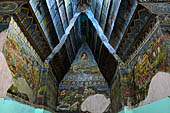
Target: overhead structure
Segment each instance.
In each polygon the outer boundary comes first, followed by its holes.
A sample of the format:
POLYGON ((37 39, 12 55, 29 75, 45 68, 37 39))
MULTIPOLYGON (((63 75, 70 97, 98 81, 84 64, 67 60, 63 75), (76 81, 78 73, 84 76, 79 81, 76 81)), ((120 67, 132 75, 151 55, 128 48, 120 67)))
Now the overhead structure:
POLYGON ((8 28, 8 24, 7 20, 10 21, 7 17, 13 16, 30 42, 43 61, 47 60, 52 62, 50 63, 58 81, 60 82, 69 69, 80 47, 83 42, 87 42, 97 62, 100 69, 108 83, 111 84, 114 82, 114 75, 117 68, 118 64, 128 63, 138 47, 144 40, 144 34, 149 31, 149 25, 154 25, 157 23, 155 21, 157 16, 161 15, 165 15, 170 13, 169 4, 164 0, 106 0, 39 0, 0 0, 0 16, 0 26, 0 31, 5 28, 8 28))
POLYGON ((100 38, 100 39, 102 42, 106 47, 110 53, 111 54, 113 54, 114 58, 118 61, 116 62, 123 63, 120 58, 116 53, 115 49, 113 48, 109 42, 107 37, 105 35, 102 29, 96 19, 95 19, 93 14, 91 10, 89 9, 84 11, 93 24, 93 25, 95 28, 100 38))
POLYGON ((70 34, 70 32, 74 25, 77 19, 80 14, 80 11, 79 13, 75 13, 73 17, 70 21, 69 26, 66 28, 65 33, 62 37, 59 44, 53 49, 52 53, 48 56, 46 60, 49 62, 52 60, 56 53, 58 53, 62 47, 65 43, 66 39, 67 39, 69 34, 70 34))

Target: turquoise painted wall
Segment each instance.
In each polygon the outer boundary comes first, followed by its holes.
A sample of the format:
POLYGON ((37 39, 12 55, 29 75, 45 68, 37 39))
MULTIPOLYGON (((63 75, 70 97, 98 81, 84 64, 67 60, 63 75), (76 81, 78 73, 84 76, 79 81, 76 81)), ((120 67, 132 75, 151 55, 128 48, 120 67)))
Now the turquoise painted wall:
POLYGON ((10 100, 5 100, 2 98, 0 98, 0 113, 51 113, 51 112, 41 109, 37 109, 33 107, 14 101, 10 100))
POLYGON ((145 105, 131 110, 124 111, 118 112, 121 113, 170 113, 170 98, 166 97, 168 98, 165 98, 161 100, 154 102, 150 104, 145 105))

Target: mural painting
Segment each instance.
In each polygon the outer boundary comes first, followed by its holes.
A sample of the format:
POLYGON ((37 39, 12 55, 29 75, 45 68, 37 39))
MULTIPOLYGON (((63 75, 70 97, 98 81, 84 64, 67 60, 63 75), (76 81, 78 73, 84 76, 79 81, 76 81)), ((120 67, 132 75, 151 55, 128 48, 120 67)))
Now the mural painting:
POLYGON ((169 27, 158 27, 156 31, 154 32, 150 38, 150 39, 138 54, 133 60, 130 64, 130 66, 127 72, 123 73, 127 76, 123 76, 121 79, 123 93, 125 105, 131 106, 132 105, 138 105, 141 101, 145 99, 148 93, 148 90, 151 79, 159 72, 170 72, 170 32, 169 27))
POLYGON ((52 72, 51 67, 48 71, 48 74, 46 73, 47 69, 46 64, 42 62, 40 58, 28 41, 17 24, 12 17, 10 24, 9 25, 7 39, 3 49, 3 53, 7 61, 10 70, 13 77, 13 81, 12 85, 8 90, 8 94, 12 94, 12 98, 15 97, 20 97, 19 101, 22 101, 22 99, 26 100, 39 105, 43 105, 55 110, 56 106, 57 94, 57 81, 53 73, 52 72), (48 77, 45 76, 49 75, 48 76, 48 77))
POLYGON ((98 67, 87 44, 83 44, 78 53, 69 71, 59 85, 58 104, 57 111, 65 111, 82 112, 81 109, 81 105, 85 100, 88 96, 96 94, 103 94, 108 98, 110 95, 110 88, 109 88, 107 83, 100 72, 98 67))
POLYGON ((42 63, 39 57, 34 50, 24 35, 21 31, 14 19, 12 18, 9 26, 7 40, 3 50, 3 52, 6 58, 8 64, 13 76, 13 82, 14 82, 10 89, 9 88, 8 92, 20 97, 21 97, 27 100, 30 99, 33 101, 34 101, 37 88, 38 88, 40 71, 40 64, 42 64, 42 63), (23 83, 27 84, 25 86, 21 84, 18 86, 19 83, 23 83), (29 91, 25 91, 29 89, 29 91), (27 88, 29 88, 28 89, 24 89, 27 88))
POLYGON ((36 98, 36 102, 35 102, 36 104, 45 106, 53 110, 56 110, 56 106, 57 94, 57 90, 58 82, 53 72, 51 67, 47 68, 48 66, 48 65, 45 61, 44 66, 45 67, 41 68, 40 81, 39 81, 37 93, 36 98))

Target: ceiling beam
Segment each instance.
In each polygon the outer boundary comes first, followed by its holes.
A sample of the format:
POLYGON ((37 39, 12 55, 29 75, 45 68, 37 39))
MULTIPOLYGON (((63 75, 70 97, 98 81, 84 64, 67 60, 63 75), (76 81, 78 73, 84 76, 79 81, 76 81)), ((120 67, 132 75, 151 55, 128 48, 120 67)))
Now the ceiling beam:
MULTIPOLYGON (((103 3, 102 7, 99 22, 98 20, 100 27, 101 25, 102 30, 104 31, 107 18, 110 5, 110 0, 108 1, 104 0, 103 3)), ((101 52, 102 48, 102 43, 100 43, 99 39, 100 41, 100 39, 96 37, 98 36, 96 34, 95 37, 97 41, 96 40, 97 45, 96 43, 96 48, 94 49, 98 49, 94 51, 96 51, 96 54, 95 54, 97 62, 99 62, 101 52)))
MULTIPOLYGON (((93 27, 89 29, 89 31, 88 33, 87 31, 88 35, 90 31, 91 34, 91 37, 87 37, 87 41, 90 48, 93 54, 94 54, 94 47, 95 49, 94 40, 95 42, 94 38, 95 30, 93 27)), ((96 7, 98 6, 97 1, 99 0, 91 0, 91 9, 94 15, 95 13, 96 15, 96 7)), ((88 21, 89 26, 92 24, 90 23, 92 22, 88 21)))
POLYGON ((94 15, 90 9, 84 11, 85 13, 91 21, 93 25, 96 30, 98 35, 100 38, 102 42, 106 47, 109 51, 114 57, 118 62, 122 64, 122 63, 125 64, 123 62, 118 55, 117 55, 115 50, 110 44, 107 37, 105 35, 97 20, 94 18, 94 15))
POLYGON ((108 19, 105 30, 105 33, 109 40, 110 40, 111 34, 113 30, 116 19, 116 17, 117 17, 121 2, 123 1, 120 0, 115 0, 110 2, 113 2, 111 3, 111 7, 108 17, 108 19))
POLYGON ((110 8, 111 0, 104 0, 103 2, 102 13, 101 11, 100 22, 99 21, 100 25, 104 31, 106 24, 106 22, 108 15, 109 10, 111 7, 110 8))
MULTIPOLYGON (((94 14, 96 14, 94 16, 99 23, 100 23, 101 15, 104 3, 104 0, 98 0, 96 4, 97 4, 96 7, 96 9, 94 10, 96 10, 94 14)), ((100 49, 98 48, 97 47, 97 35, 95 31, 94 34, 94 38, 93 36, 94 42, 93 41, 94 46, 94 50, 91 50, 95 53, 93 54, 96 55, 96 49, 100 49)), ((99 56, 94 56, 97 57, 99 56)))
MULTIPOLYGON (((76 46, 76 51, 77 53, 81 45, 81 37, 79 35, 80 33, 78 29, 79 25, 78 27, 79 24, 78 21, 76 21, 75 26, 74 25, 73 29, 75 32, 74 33, 76 45, 77 47, 76 46)), ((78 2, 79 1, 75 0, 74 1, 72 0, 72 2, 71 5, 72 3, 73 15, 76 13, 78 6, 78 2)))
MULTIPOLYGON (((98 22, 94 17, 94 16, 91 10, 88 9, 88 10, 83 11, 83 13, 85 13, 92 22, 98 34, 102 41, 109 51, 115 58, 119 63, 123 63, 119 56, 116 53, 115 49, 110 45, 108 40, 106 36, 104 35, 103 31, 98 22)), ((79 12, 75 13, 75 14, 71 20, 69 25, 66 29, 65 33, 62 37, 59 44, 53 49, 51 54, 45 59, 49 62, 52 60, 56 53, 58 53, 61 48, 64 44, 67 38, 70 33, 71 30, 80 14, 80 12, 79 12)))
MULTIPOLYGON (((66 29, 67 28, 69 23, 68 20, 66 11, 65 4, 64 0, 56 0, 57 2, 56 1, 57 5, 57 9, 59 13, 61 19, 63 30, 64 28, 64 33, 66 29)), ((71 57, 76 55, 72 53, 75 53, 71 51, 73 51, 72 47, 73 48, 74 48, 74 44, 73 46, 71 39, 70 41, 70 37, 65 43, 66 49, 69 57, 68 57, 71 64, 74 59, 74 57, 71 57)), ((51 2, 51 0, 48 1, 51 2)), ((60 38, 62 38, 61 36, 60 38)))
POLYGON ((50 48, 52 51, 52 46, 48 38, 45 34, 45 32, 42 27, 41 25, 44 23, 40 23, 36 14, 33 10, 33 9, 30 3, 29 3, 27 4, 30 12, 31 12, 32 16, 33 17, 35 21, 37 26, 38 26, 41 33, 43 37, 47 44, 50 48))
MULTIPOLYGON (((65 7, 67 19, 68 19, 68 22, 70 22, 70 21, 73 17, 73 9, 71 1, 72 2, 71 0, 64 0, 65 7)), ((77 51, 76 49, 77 45, 76 42, 75 37, 74 33, 75 34, 74 30, 75 29, 71 30, 70 35, 70 39, 73 50, 74 55, 76 55, 77 51)))
MULTIPOLYGON (((116 2, 117 3, 116 8, 116 10, 113 10, 117 13, 119 13, 118 12, 121 0, 116 0, 119 2, 113 1, 115 2, 112 1, 112 5, 111 7, 110 5, 111 1, 109 0, 110 1, 105 2, 107 1, 104 1, 101 15, 100 22, 100 26, 102 27, 103 31, 105 30, 106 22, 106 21, 108 17, 108 11, 114 7, 112 7, 114 2, 115 4, 116 2), (108 4, 106 3, 109 2, 108 4)), ((99 51, 98 55, 98 59, 97 59, 99 63, 99 61, 101 56, 102 50, 102 43, 99 43, 100 41, 97 41, 98 45, 97 43, 98 47, 98 51, 99 51)), ((115 12, 111 12, 114 14, 110 14, 112 15, 115 15, 114 13, 115 12)), ((114 20, 113 18, 113 24, 114 22, 115 18, 114 20)), ((110 37, 105 36, 108 38, 110 37)), ((116 16, 118 15, 116 14, 116 16)), ((97 39, 99 40, 99 38, 97 39)))
MULTIPOLYGON (((46 0, 46 3, 48 7, 48 9, 50 13, 55 29, 55 30, 57 34, 58 40, 62 40, 61 39, 64 34, 66 27, 67 29, 68 23, 66 14, 65 10, 66 12, 63 0, 59 1, 60 0, 46 0)), ((67 40, 66 39, 65 47, 66 45, 66 49, 68 56, 68 58, 70 62, 71 63, 74 58, 74 54, 75 55, 72 48, 73 48, 70 40, 71 39, 67 40)), ((54 47, 55 49, 56 44, 54 47)))
POLYGON ((70 32, 74 25, 76 21, 80 14, 80 12, 76 12, 78 13, 75 13, 73 17, 70 21, 69 26, 66 28, 65 33, 62 37, 59 44, 53 49, 51 54, 45 59, 49 62, 50 62, 56 54, 57 53, 58 53, 63 45, 64 45, 67 38, 70 33, 70 32))
POLYGON ((39 1, 31 0, 29 1, 29 5, 28 5, 30 10, 33 14, 33 16, 38 24, 37 24, 41 29, 40 28, 42 35, 43 33, 43 37, 45 37, 45 39, 49 45, 51 49, 51 50, 58 44, 59 40, 58 40, 56 32, 54 26, 52 22, 52 19, 50 18, 50 14, 47 6, 45 1, 41 1, 43 2, 39 1))
MULTIPOLYGON (((137 0, 136 2, 134 2, 133 6, 132 4, 131 12, 129 12, 128 17, 129 15, 128 19, 126 18, 128 20, 124 20, 127 21, 125 23, 127 24, 125 24, 121 34, 120 35, 118 42, 115 47, 116 52, 118 48, 123 37, 127 30, 128 26, 132 21, 135 13, 133 13, 137 10, 138 4, 137 0)), ((114 29, 117 29, 116 25, 115 27, 114 25, 114 29)), ((121 7, 125 8, 123 5, 121 7)), ((122 16, 117 15, 120 17, 122 16)), ((114 32, 114 31, 115 30, 111 31, 114 32)), ((119 12, 119 14, 120 14, 120 13, 119 12)), ((118 18, 117 17, 117 19, 118 19, 118 18)))

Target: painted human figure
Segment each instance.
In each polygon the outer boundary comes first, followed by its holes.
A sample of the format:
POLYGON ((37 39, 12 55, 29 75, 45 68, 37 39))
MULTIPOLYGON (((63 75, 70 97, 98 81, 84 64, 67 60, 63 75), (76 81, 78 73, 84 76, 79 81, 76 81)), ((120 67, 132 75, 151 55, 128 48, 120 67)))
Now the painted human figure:
POLYGON ((82 61, 86 59, 86 54, 84 52, 81 59, 82 61))
POLYGON ((84 52, 82 53, 81 54, 79 59, 81 63, 82 62, 89 60, 88 59, 88 53, 84 52))

